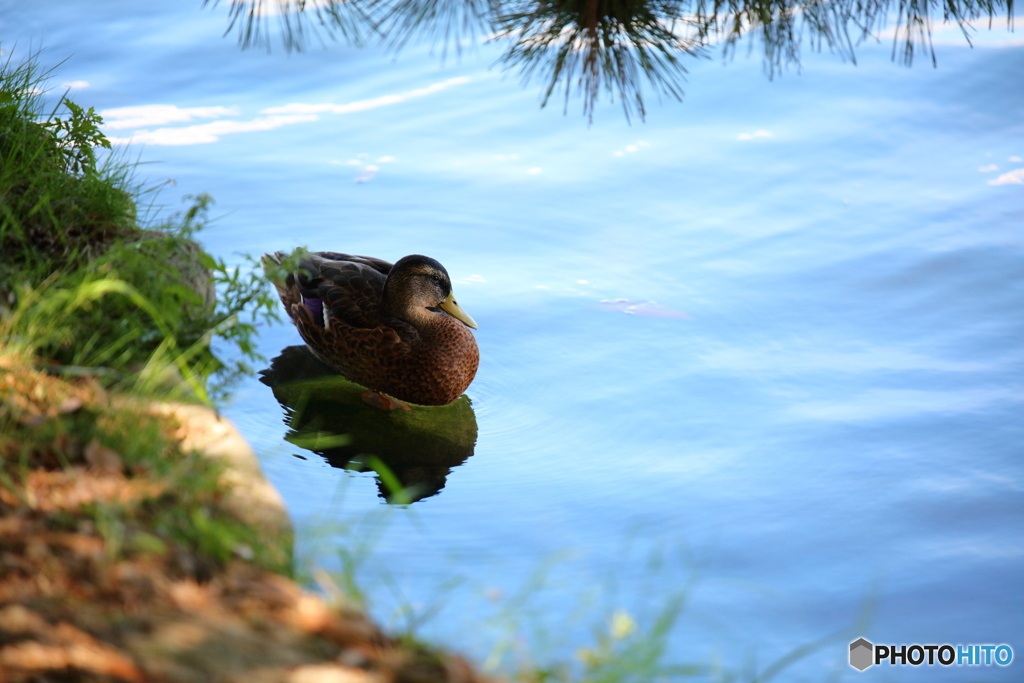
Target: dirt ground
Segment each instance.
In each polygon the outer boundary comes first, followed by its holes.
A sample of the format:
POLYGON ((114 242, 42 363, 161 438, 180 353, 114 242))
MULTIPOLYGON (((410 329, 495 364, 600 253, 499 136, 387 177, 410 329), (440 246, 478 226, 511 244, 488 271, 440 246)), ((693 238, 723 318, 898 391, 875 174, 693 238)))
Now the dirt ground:
POLYGON ((287 576, 264 567, 274 561, 254 562, 252 549, 240 541, 226 557, 191 539, 189 527, 175 537, 176 506, 184 506, 191 522, 233 515, 231 491, 199 482, 200 493, 186 492, 189 468, 196 469, 195 453, 186 452, 181 422, 166 411, 124 416, 132 411, 91 380, 55 377, 0 349, 0 634, 0 683, 85 681, 290 683, 435 682, 469 683, 486 680, 463 659, 390 637, 339 598, 332 603, 301 588, 287 576), (140 429, 155 419, 160 437, 159 456, 182 465, 169 470, 132 453, 122 433, 120 452, 108 430, 140 429))

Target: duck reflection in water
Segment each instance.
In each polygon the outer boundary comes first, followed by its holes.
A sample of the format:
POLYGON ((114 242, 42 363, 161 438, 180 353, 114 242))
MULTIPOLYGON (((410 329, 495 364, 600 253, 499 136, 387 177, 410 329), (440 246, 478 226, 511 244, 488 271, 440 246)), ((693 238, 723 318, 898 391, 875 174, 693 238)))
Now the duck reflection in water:
POLYGON ((359 396, 366 388, 347 380, 315 357, 306 345, 286 347, 261 374, 261 381, 269 386, 286 411, 287 440, 322 455, 332 466, 357 471, 376 469, 378 490, 387 502, 414 502, 437 494, 445 486, 448 474, 473 454, 477 436, 477 425, 470 399, 464 395, 447 405, 426 407, 420 406, 411 411, 382 411, 365 403, 359 396))

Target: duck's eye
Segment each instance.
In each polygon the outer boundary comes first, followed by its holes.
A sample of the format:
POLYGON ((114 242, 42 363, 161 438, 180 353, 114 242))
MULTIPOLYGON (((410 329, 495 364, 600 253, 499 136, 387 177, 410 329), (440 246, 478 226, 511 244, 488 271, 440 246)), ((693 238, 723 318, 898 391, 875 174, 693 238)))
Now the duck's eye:
POLYGON ((430 276, 430 279, 436 284, 440 284, 440 279, 439 275, 435 274, 434 274, 430 276))

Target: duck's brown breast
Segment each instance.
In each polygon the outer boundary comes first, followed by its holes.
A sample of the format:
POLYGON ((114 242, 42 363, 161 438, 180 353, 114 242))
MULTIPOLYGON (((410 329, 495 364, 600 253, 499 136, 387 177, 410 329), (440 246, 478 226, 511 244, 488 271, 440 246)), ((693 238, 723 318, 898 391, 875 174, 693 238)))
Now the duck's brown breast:
MULTIPOLYGON (((473 334, 466 326, 453 318, 439 315, 436 322, 409 335, 406 343, 395 343, 395 334, 379 334, 367 329, 361 334, 334 335, 318 326, 296 323, 303 338, 315 354, 345 377, 360 384, 402 400, 423 405, 444 405, 458 398, 474 379, 479 363, 479 351, 473 334)), ((297 318, 307 318, 301 310, 297 318)))
POLYGON ((420 339, 405 358, 395 364, 387 373, 387 387, 380 390, 402 400, 425 405, 441 405, 449 403, 459 397, 473 381, 479 365, 479 350, 473 334, 465 325, 451 318, 444 317, 435 325, 420 331, 420 339))

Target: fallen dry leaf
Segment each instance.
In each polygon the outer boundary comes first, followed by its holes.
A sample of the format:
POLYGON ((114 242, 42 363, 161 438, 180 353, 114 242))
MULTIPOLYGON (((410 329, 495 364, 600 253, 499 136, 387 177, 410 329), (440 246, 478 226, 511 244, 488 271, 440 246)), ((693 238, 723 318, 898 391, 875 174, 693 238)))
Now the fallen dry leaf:
POLYGON ((83 405, 82 399, 76 396, 69 396, 62 401, 56 408, 57 412, 60 414, 65 414, 75 412, 80 409, 83 405))
POLYGON ((102 474, 120 474, 124 468, 122 458, 118 453, 102 444, 97 438, 93 438, 86 447, 84 451, 84 456, 86 461, 90 466, 93 471, 102 474))

